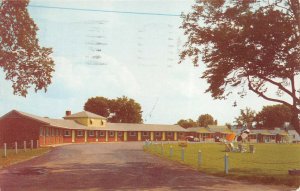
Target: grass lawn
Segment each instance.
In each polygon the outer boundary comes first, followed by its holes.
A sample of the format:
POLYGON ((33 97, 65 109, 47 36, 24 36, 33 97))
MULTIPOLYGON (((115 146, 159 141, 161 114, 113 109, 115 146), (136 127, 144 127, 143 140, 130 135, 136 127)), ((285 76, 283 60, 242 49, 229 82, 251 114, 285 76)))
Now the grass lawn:
POLYGON ((217 144, 189 143, 187 147, 185 147, 185 158, 183 162, 181 159, 181 148, 176 144, 153 144, 147 147, 145 145, 145 151, 156 155, 186 164, 205 173, 220 176, 225 176, 234 179, 245 179, 250 181, 274 184, 284 184, 292 186, 300 186, 300 176, 292 176, 288 174, 288 170, 293 169, 300 169, 300 144, 254 144, 255 149, 255 153, 240 153, 232 152, 228 153, 229 157, 229 174, 224 174, 224 166, 225 144, 217 144), (198 151, 201 150, 202 156, 202 162, 200 166, 198 164, 198 151), (173 157, 170 156, 170 147, 173 146, 173 157), (161 154, 162 148, 163 146, 163 154, 161 154))
POLYGON ((30 150, 32 149, 27 149, 27 150, 25 153, 24 150, 18 150, 18 154, 15 154, 15 150, 13 149, 8 149, 7 152, 7 157, 4 157, 4 150, 2 149, 0 149, 0 169, 7 166, 12 165, 12 164, 27 160, 36 156, 39 156, 49 151, 50 151, 51 148, 47 147, 48 148, 41 148, 30 150))

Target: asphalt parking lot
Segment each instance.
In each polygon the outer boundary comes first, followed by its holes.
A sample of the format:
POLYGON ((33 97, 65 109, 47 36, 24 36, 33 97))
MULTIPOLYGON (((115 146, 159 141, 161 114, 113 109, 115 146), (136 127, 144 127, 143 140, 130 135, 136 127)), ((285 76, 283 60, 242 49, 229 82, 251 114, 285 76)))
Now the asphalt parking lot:
POLYGON ((254 184, 243 181, 239 181, 229 180, 224 178, 211 176, 198 172, 178 163, 169 161, 143 152, 142 147, 142 143, 135 142, 128 143, 109 143, 87 144, 76 144, 57 147, 52 151, 40 157, 0 170, 0 191, 21 190, 28 190, 32 191, 37 190, 192 190, 213 191, 220 190, 224 191, 228 190, 250 190, 277 191, 292 190, 288 187, 282 186, 254 184))

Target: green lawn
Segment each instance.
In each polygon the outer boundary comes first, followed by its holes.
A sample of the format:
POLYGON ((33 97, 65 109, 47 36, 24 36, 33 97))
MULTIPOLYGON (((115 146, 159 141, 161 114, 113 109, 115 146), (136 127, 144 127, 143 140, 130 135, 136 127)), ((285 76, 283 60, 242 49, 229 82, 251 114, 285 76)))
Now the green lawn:
POLYGON ((292 176, 288 174, 288 170, 293 169, 300 169, 300 144, 254 144, 255 148, 255 153, 236 153, 232 152, 228 153, 229 157, 229 174, 224 174, 224 166, 225 144, 214 144, 190 143, 185 149, 185 160, 181 161, 181 148, 176 144, 163 144, 163 154, 161 154, 161 144, 153 144, 145 148, 145 151, 162 157, 181 162, 199 170, 206 173, 236 179, 246 179, 251 181, 275 184, 284 184, 294 186, 300 186, 300 176, 292 176), (198 164, 198 151, 201 150, 202 156, 202 162, 200 167, 198 164), (174 153, 172 157, 170 157, 170 146, 173 146, 174 153))
POLYGON ((0 149, 0 169, 7 166, 29 159, 36 156, 39 156, 49 151, 50 151, 51 148, 47 147, 48 148, 41 148, 30 150, 32 149, 27 149, 26 153, 25 151, 20 149, 18 152, 18 154, 15 154, 15 150, 13 149, 8 149, 7 152, 7 157, 4 157, 4 153, 3 149, 0 149))

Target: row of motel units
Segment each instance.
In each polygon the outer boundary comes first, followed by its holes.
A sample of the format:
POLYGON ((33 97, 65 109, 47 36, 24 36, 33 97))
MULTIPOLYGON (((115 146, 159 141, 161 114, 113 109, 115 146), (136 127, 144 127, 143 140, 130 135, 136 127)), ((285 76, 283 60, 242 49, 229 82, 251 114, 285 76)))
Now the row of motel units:
MULTIPOLYGON (((154 141, 170 141, 185 140, 186 136, 193 136, 199 138, 199 141, 204 142, 215 142, 216 138, 224 139, 226 135, 234 133, 239 135, 241 130, 237 129, 233 131, 226 126, 209 125, 208 127, 196 127, 185 129, 178 125, 139 124, 129 123, 109 123, 106 118, 86 111, 73 114, 69 111, 66 112, 66 116, 61 119, 53 119, 38 116, 15 110, 13 110, 0 118, 0 144, 7 143, 10 147, 16 142, 21 146, 26 140, 28 143, 35 139, 34 144, 44 145, 48 145, 66 143, 104 142, 133 141, 143 141, 147 140, 154 141)), ((286 142, 287 139, 291 131, 287 132, 283 130, 278 129, 274 130, 251 130, 247 141, 254 142, 261 142, 265 143, 280 142, 286 142)))
POLYGON ((143 141, 147 140, 170 141, 184 140, 186 135, 186 129, 185 129, 178 125, 139 124, 129 123, 109 123, 106 118, 90 112, 85 111, 73 114, 69 111, 66 112, 66 116, 61 119, 53 119, 38 116, 15 110, 11 111, 0 118, 0 144, 7 143, 8 146, 13 145, 16 141, 20 146, 25 141, 30 142, 35 139, 34 143, 37 144, 37 139, 39 145, 48 145, 66 143, 104 142, 131 141, 143 141))
MULTIPOLYGON (((250 133, 248 137, 248 141, 252 143, 284 143, 293 141, 295 139, 295 135, 290 134, 293 132, 283 130, 279 128, 272 130, 260 129, 250 130, 250 133)), ((199 141, 208 142, 215 142, 216 138, 225 139, 226 135, 235 133, 236 135, 240 135, 242 130, 241 129, 231 130, 226 126, 208 125, 208 127, 197 127, 189 128, 187 129, 189 137, 190 136, 191 136, 199 138, 199 141)))

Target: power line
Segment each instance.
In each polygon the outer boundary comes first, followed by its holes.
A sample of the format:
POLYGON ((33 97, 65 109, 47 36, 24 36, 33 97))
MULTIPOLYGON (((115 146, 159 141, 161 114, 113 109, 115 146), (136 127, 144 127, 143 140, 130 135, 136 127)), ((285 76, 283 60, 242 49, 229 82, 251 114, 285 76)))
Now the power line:
POLYGON ((156 13, 142 12, 124 11, 105 10, 99 9, 86 9, 80 8, 62 7, 51 6, 33 5, 28 5, 29 7, 36 8, 54 9, 63 10, 80 11, 97 12, 112 13, 127 14, 142 15, 159 16, 179 17, 181 16, 180 14, 176 14, 160 13, 156 13))

